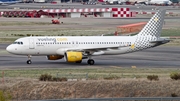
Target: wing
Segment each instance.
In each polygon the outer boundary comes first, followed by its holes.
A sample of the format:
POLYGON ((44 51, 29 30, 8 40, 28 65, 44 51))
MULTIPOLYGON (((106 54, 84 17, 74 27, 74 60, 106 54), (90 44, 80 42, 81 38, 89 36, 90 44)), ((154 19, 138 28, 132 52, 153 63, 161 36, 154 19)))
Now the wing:
POLYGON ((125 46, 121 46, 118 45, 114 46, 110 46, 96 47, 85 47, 71 48, 70 48, 65 51, 74 51, 83 52, 83 55, 101 55, 105 53, 102 51, 107 50, 116 49, 120 49, 124 47, 129 47, 132 45, 128 46, 129 45, 125 46))

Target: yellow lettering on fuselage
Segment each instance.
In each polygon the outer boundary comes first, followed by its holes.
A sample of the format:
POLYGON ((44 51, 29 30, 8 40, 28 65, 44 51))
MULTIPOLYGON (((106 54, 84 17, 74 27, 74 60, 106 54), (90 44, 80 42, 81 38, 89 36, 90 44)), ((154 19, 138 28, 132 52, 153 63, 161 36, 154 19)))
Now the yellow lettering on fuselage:
POLYGON ((66 38, 56 38, 57 41, 68 41, 68 39, 66 38))

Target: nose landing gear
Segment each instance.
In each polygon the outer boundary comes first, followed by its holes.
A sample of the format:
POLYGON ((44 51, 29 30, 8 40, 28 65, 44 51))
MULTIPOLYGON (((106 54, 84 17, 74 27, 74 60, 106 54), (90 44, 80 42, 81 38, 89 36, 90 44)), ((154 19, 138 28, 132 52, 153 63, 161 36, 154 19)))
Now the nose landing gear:
POLYGON ((27 64, 31 64, 32 63, 31 59, 31 55, 28 55, 28 57, 27 64))

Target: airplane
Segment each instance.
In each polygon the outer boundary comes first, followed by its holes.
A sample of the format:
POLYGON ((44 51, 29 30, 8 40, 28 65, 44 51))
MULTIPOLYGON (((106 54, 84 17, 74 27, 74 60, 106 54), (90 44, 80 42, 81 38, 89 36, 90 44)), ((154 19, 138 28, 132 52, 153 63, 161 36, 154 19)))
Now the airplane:
POLYGON ((127 2, 129 0, 98 0, 98 2, 101 2, 107 4, 122 4, 127 2))
POLYGON ((159 5, 171 5, 173 3, 169 0, 139 0, 134 2, 136 3, 134 4, 139 4, 152 5, 158 4, 159 5))
POLYGON ((22 2, 23 1, 17 0, 0 0, 0 5, 7 5, 14 4, 22 2))
POLYGON ((171 5, 173 3, 169 0, 151 0, 146 4, 160 4, 167 5, 171 5))
POLYGON ((31 64, 32 63, 31 58, 31 56, 47 56, 48 61, 49 60, 56 60, 64 58, 66 62, 68 62, 81 63, 83 59, 88 59, 87 63, 90 65, 94 65, 95 62, 92 57, 94 56, 101 55, 116 55, 130 53, 146 49, 155 47, 169 42, 170 40, 167 38, 160 37, 160 35, 164 21, 164 18, 166 10, 161 9, 156 12, 156 13, 144 27, 137 35, 131 36, 33 36, 20 38, 16 40, 5 49, 10 53, 18 55, 27 55, 28 57, 27 64, 31 64))

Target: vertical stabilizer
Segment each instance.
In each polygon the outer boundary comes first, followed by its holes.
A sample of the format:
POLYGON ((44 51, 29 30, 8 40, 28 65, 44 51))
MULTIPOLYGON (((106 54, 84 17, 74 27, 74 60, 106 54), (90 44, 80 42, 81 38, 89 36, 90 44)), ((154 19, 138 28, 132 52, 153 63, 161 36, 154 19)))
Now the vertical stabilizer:
POLYGON ((160 36, 164 21, 164 18, 166 10, 162 9, 161 9, 159 10, 158 10, 145 26, 135 37, 136 38, 134 44, 133 43, 134 47, 135 48, 132 48, 133 51, 140 50, 156 46, 158 44, 154 43, 150 43, 152 42, 156 42, 155 41, 159 40, 160 36))
POLYGON ((166 10, 165 9, 161 9, 156 12, 156 13, 145 26, 140 32, 138 35, 139 36, 143 36, 150 35, 154 37, 159 38, 160 36, 160 35, 164 21, 164 18, 166 10))

